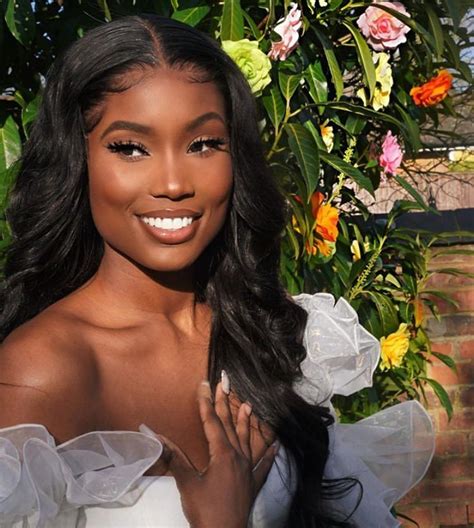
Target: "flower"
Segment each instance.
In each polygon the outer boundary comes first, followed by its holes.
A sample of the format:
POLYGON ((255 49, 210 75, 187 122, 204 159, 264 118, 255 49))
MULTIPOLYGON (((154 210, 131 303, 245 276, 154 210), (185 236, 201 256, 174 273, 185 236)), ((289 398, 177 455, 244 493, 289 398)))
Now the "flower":
POLYGON ((328 152, 331 152, 334 146, 334 134, 333 127, 327 125, 328 120, 324 124, 320 125, 320 128, 322 139, 326 147, 328 152))
MULTIPOLYGON (((376 66, 375 70, 376 78, 376 86, 372 100, 370 101, 373 107, 376 111, 388 106, 390 98, 391 91, 393 84, 392 70, 389 61, 389 54, 381 52, 379 53, 373 53, 373 61, 376 66)), ((357 96, 361 98, 366 107, 368 103, 366 92, 364 88, 360 88, 357 92, 357 96)))
POLYGON ((361 249, 358 241, 356 239, 351 243, 350 250, 353 256, 353 261, 355 262, 361 259, 361 249))
POLYGON ((315 231, 317 236, 314 239, 312 248, 306 243, 306 251, 310 254, 315 255, 319 252, 324 256, 329 256, 335 251, 335 245, 338 235, 338 229, 339 211, 334 207, 329 204, 323 204, 324 196, 321 192, 314 192, 311 198, 312 213, 315 220, 315 231))
POLYGON ((256 41, 251 41, 247 39, 243 39, 238 41, 222 41, 222 49, 229 55, 240 68, 247 80, 253 93, 258 97, 263 90, 271 81, 271 77, 269 73, 271 69, 271 63, 267 56, 260 50, 256 41))
POLYGON ((403 159, 403 152, 396 136, 393 136, 392 132, 388 131, 384 139, 382 146, 382 152, 379 157, 379 164, 383 169, 385 174, 389 174, 394 175, 400 166, 403 159))
POLYGON ((423 302, 421 298, 420 297, 416 297, 413 301, 414 314, 415 324, 416 327, 420 327, 422 325, 424 317, 424 311, 423 302))
POLYGON ((435 105, 443 100, 448 94, 448 92, 452 85, 452 76, 448 71, 443 69, 434 77, 427 82, 420 86, 414 87, 411 89, 410 93, 416 105, 426 107, 435 105))
POLYGON ((281 40, 277 42, 272 42, 271 50, 269 51, 268 56, 273 60, 285 60, 292 51, 297 47, 299 38, 298 30, 300 29, 302 24, 301 17, 301 10, 298 9, 298 5, 292 2, 290 5, 290 10, 285 18, 279 20, 274 29, 275 32, 281 36, 281 40))
POLYGON ((380 341, 381 347, 381 358, 380 369, 385 370, 400 366, 406 353, 408 352, 410 334, 406 323, 401 323, 397 331, 391 334, 387 337, 382 337, 380 341))
POLYGON ((397 11, 405 16, 410 17, 404 6, 401 2, 393 2, 384 1, 380 2, 374 2, 374 5, 368 7, 364 13, 358 18, 357 23, 368 42, 375 51, 380 51, 397 48, 400 44, 406 42, 405 34, 411 29, 409 27, 391 14, 377 7, 377 4, 382 5, 397 11))

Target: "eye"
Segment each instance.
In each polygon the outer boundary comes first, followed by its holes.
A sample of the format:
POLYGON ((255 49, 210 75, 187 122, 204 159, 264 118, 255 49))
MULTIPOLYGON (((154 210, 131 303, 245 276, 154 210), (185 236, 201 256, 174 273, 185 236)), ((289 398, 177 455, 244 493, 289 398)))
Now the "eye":
POLYGON ((205 155, 210 152, 214 150, 227 151, 221 147, 228 144, 228 140, 224 138, 200 138, 192 142, 192 143, 189 147, 188 152, 196 153, 200 155, 205 155))
POLYGON ((140 143, 132 141, 116 141, 107 145, 107 147, 111 152, 116 153, 126 158, 133 159, 138 159, 144 156, 149 156, 149 153, 145 146, 140 143))

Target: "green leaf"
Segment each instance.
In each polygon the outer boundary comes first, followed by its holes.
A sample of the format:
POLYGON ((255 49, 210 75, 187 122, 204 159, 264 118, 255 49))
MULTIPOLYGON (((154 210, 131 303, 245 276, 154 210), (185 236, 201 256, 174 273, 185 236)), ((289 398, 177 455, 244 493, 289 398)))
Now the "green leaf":
POLYGON ((199 6, 181 10, 177 10, 172 14, 171 18, 182 22, 194 27, 209 13, 211 7, 205 6, 199 6))
POLYGON ((279 71, 278 78, 280 89, 286 101, 289 101, 298 87, 299 84, 302 77, 300 74, 286 74, 279 71))
POLYGON ((420 150, 422 146, 420 138, 420 129, 418 123, 410 117, 410 115, 405 111, 401 105, 397 104, 395 105, 403 120, 406 126, 407 133, 409 134, 410 140, 406 145, 410 152, 415 153, 420 150))
POLYGON ((5 19, 7 26, 14 37, 24 46, 29 46, 33 39, 35 31, 35 19, 34 14, 30 0, 8 0, 8 2, 5 14, 5 19))
POLYGON ((243 16, 247 23, 249 28, 251 31, 253 36, 256 40, 260 40, 261 36, 262 38, 262 33, 253 19, 245 10, 242 10, 242 12, 243 16))
POLYGON ((441 384, 437 381, 433 379, 429 378, 420 378, 425 380, 433 389, 441 404, 446 411, 449 420, 451 420, 453 413, 453 408, 448 394, 441 384))
POLYGON ((12 166, 12 165, 19 157, 21 153, 21 141, 18 127, 11 115, 6 120, 3 127, 0 130, 0 172, 3 173, 12 166))
POLYGON ((456 33, 459 28, 461 22, 462 16, 460 8, 459 10, 458 0, 444 0, 446 7, 451 18, 453 22, 453 28, 456 33))
POLYGON ((299 167, 303 175, 307 191, 306 201, 308 202, 316 188, 319 180, 320 165, 319 158, 319 151, 311 132, 301 125, 293 123, 289 123, 285 125, 285 130, 288 136, 288 140, 290 148, 298 160, 299 167))
POLYGON ((106 21, 111 21, 112 19, 111 13, 106 0, 98 0, 98 4, 101 10, 103 11, 106 21))
POLYGON ((387 336, 397 330, 399 326, 398 317, 394 304, 387 296, 377 292, 369 291, 367 293, 375 304, 380 318, 385 336, 387 336))
POLYGON ((313 26, 311 26, 322 45, 323 49, 331 74, 336 93, 336 99, 339 100, 343 94, 344 85, 343 84, 343 78, 342 73, 337 60, 335 52, 334 47, 330 39, 320 30, 313 26))
POLYGON ((376 122, 385 121, 394 125, 403 133, 405 140, 410 141, 410 136, 404 124, 399 120, 388 114, 382 112, 378 112, 362 106, 350 103, 334 101, 330 101, 325 103, 317 103, 327 108, 348 112, 352 114, 363 116, 372 119, 376 122))
POLYGON ((285 112, 285 106, 279 90, 277 86, 272 85, 269 94, 262 97, 263 104, 274 127, 277 128, 281 122, 284 116, 285 112))
POLYGON ((426 211, 430 211, 432 208, 426 204, 423 198, 415 188, 410 184, 400 175, 396 175, 394 178, 415 200, 417 204, 421 207, 426 211))
POLYGON ((21 116, 22 118, 22 125, 26 136, 28 136, 28 130, 29 126, 36 118, 39 107, 41 100, 41 95, 38 95, 23 108, 21 116))
POLYGON ((370 179, 366 176, 358 169, 337 156, 323 151, 321 151, 320 156, 322 160, 347 176, 357 183, 360 187, 368 191, 373 195, 374 191, 373 185, 370 179))
POLYGON ((328 100, 328 85, 327 80, 325 76, 320 62, 318 62, 309 65, 305 72, 305 78, 308 83, 309 87, 309 91, 310 95, 314 102, 324 102, 328 100))
POLYGON ((430 353, 439 359, 439 360, 445 364, 451 369, 455 372, 457 372, 456 364, 454 360, 449 356, 439 352, 433 351, 430 353))
POLYGON ((243 17, 240 0, 224 0, 221 22, 221 33, 220 37, 221 41, 230 40, 235 41, 243 39, 244 35, 244 26, 243 17))
POLYGON ((365 82, 369 89, 370 95, 370 99, 372 99, 374 95, 376 84, 376 78, 375 67, 371 52, 366 41, 360 32, 349 20, 345 20, 343 23, 351 33, 356 44, 356 48, 364 74, 365 82))
POLYGON ((424 8, 428 14, 428 18, 431 31, 434 37, 435 49, 437 55, 437 59, 441 60, 443 54, 444 46, 444 36, 440 21, 438 16, 430 5, 427 2, 424 6, 424 8))

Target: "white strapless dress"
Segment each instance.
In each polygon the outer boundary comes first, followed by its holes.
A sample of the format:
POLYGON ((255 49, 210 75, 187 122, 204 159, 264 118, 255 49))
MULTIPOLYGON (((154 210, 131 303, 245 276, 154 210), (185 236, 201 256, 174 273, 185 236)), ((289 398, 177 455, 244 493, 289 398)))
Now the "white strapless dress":
MULTIPOLYGON (((0 430, 0 528, 183 528, 189 526, 182 511, 179 493, 173 477, 145 477, 144 473, 161 457, 162 446, 156 437, 146 432, 120 431, 98 431, 87 433, 58 446, 45 427, 39 424, 22 424, 0 430)), ((361 502, 357 486, 345 498, 332 501, 327 507, 344 517, 350 515, 354 525, 363 528, 395 528, 401 525, 390 513, 391 507, 424 476, 434 452, 434 434, 430 418, 419 402, 409 401, 382 411, 355 424, 347 425, 337 423, 330 427, 330 453, 325 469, 326 478, 356 477, 363 486, 361 502)), ((349 395, 372 383, 371 378, 379 359, 379 342, 359 324, 357 314, 343 298, 336 303, 331 295, 320 293, 312 296, 304 294, 295 297, 295 301, 307 310, 309 316, 305 333, 307 356, 302 364, 304 379, 295 386, 295 390, 308 401, 328 404, 333 394, 349 395)), ((284 528, 295 489, 294 464, 282 445, 265 483, 256 499, 249 520, 249 528, 284 528)))

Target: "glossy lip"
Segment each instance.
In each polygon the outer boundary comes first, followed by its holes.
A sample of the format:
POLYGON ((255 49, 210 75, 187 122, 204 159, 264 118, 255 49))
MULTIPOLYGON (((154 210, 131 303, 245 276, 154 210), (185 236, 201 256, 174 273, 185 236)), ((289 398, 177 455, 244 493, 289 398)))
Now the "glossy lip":
POLYGON ((192 217, 194 219, 199 218, 203 214, 194 210, 186 209, 164 209, 162 210, 155 210, 149 211, 142 213, 136 215, 140 217, 167 218, 192 217))
POLYGON ((193 211, 185 210, 181 210, 169 211, 155 211, 140 215, 136 215, 142 217, 155 217, 155 212, 157 217, 163 218, 188 217, 193 216, 193 222, 188 226, 175 230, 169 230, 157 228, 145 223, 145 222, 138 217, 138 220, 145 230, 159 242, 164 244, 171 245, 183 243, 188 241, 194 237, 196 233, 201 215, 193 211), (160 216, 165 213, 168 213, 164 216, 160 216), (182 214, 185 211, 187 214, 182 214))

